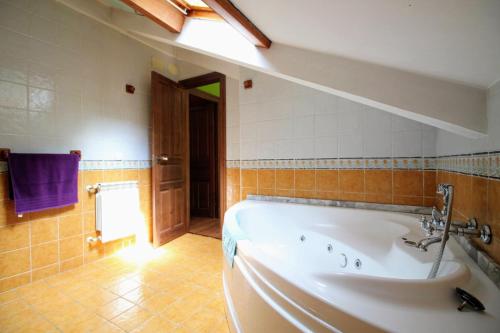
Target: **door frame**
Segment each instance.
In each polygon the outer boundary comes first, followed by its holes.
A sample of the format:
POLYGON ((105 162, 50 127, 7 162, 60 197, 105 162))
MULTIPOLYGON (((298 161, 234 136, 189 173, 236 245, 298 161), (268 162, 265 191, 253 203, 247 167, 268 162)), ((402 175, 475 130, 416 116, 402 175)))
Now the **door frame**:
MULTIPOLYGON (((218 167, 219 195, 218 199, 219 219, 221 227, 222 227, 224 216, 226 209, 226 124, 226 77, 224 74, 216 72, 212 72, 210 73, 187 79, 179 81, 180 87, 187 90, 189 94, 193 94, 203 98, 218 102, 217 103, 217 138, 218 160, 218 167), (210 95, 196 89, 197 87, 218 82, 220 83, 220 97, 210 95)), ((187 224, 188 231, 190 224, 190 210, 188 204, 188 210, 187 224)), ((190 198, 190 193, 188 193, 188 198, 190 198)), ((187 191, 191 191, 189 187, 187 191)), ((189 151, 187 155, 189 157, 189 151)))

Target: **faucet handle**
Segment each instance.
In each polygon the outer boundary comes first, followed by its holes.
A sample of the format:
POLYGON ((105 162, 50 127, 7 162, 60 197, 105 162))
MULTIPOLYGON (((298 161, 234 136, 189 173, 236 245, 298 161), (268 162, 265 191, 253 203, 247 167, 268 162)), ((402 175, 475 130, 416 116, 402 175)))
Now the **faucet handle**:
POLYGON ((432 220, 435 221, 440 221, 442 218, 442 214, 436 206, 433 206, 431 216, 432 214, 432 220))
POLYGON ((429 221, 428 221, 426 216, 422 215, 421 214, 420 220, 420 224, 421 228, 425 230, 426 229, 427 229, 429 225, 429 221))
POLYGON ((437 193, 440 194, 445 194, 445 192, 453 185, 445 183, 441 183, 437 185, 437 193))
POLYGON ((435 229, 435 228, 433 225, 432 221, 429 221, 426 216, 422 215, 420 219, 420 221, 421 229, 425 231, 427 236, 432 236, 435 229))

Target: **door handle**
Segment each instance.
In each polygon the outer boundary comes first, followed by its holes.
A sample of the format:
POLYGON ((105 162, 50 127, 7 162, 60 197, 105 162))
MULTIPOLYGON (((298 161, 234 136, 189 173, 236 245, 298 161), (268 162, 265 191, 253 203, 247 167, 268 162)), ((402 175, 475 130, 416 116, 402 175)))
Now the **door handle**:
POLYGON ((159 155, 161 156, 157 156, 156 161, 159 162, 164 162, 168 161, 168 156, 164 155, 159 155))

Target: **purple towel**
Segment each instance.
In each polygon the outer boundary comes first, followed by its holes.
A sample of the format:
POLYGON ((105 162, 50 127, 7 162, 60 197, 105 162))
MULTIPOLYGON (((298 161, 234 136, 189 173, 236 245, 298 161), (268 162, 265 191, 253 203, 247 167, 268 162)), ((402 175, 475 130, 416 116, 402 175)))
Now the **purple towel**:
POLYGON ((15 209, 17 214, 19 214, 52 208, 56 208, 78 203, 78 170, 79 156, 74 154, 20 154, 10 153, 8 159, 8 164, 10 176, 12 198, 15 200, 15 209))

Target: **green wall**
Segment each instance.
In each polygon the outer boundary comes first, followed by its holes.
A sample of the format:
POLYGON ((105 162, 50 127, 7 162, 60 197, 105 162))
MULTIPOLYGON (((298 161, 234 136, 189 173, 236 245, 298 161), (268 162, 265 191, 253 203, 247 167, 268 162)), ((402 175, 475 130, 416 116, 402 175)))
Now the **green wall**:
POLYGON ((212 95, 218 97, 220 97, 220 82, 215 82, 217 83, 214 83, 198 87, 197 88, 197 89, 212 95))

